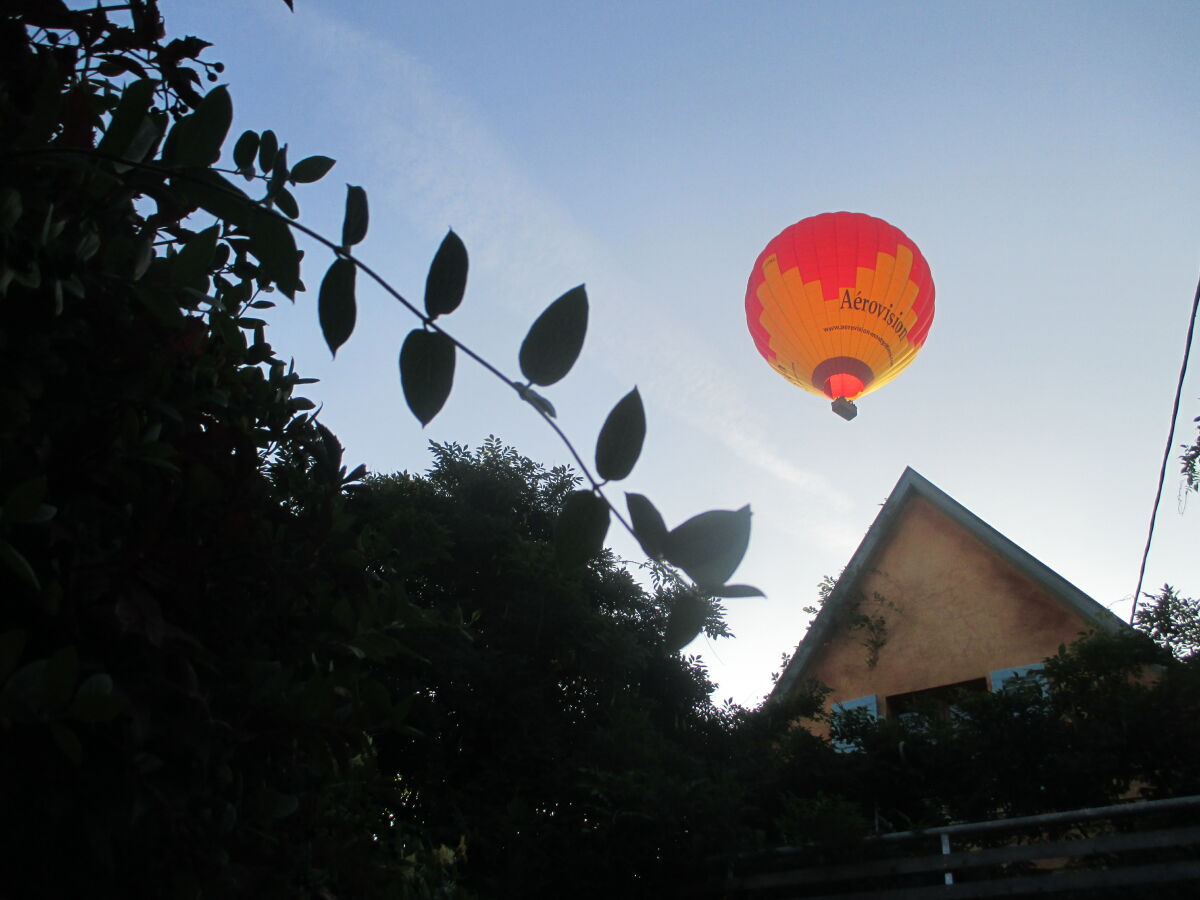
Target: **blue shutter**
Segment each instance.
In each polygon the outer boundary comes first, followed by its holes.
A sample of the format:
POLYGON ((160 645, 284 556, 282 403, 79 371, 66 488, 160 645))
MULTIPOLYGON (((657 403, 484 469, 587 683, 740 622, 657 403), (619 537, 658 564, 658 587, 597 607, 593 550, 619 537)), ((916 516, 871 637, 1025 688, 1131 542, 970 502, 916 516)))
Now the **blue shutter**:
MULTIPOLYGON (((853 712, 857 710, 865 710, 873 718, 879 718, 877 695, 868 695, 861 697, 832 704, 832 710, 833 714, 853 712)), ((835 749, 839 752, 849 752, 854 750, 855 746, 848 742, 836 740, 832 742, 835 749)))
POLYGON ((1040 663, 996 670, 989 673, 992 692, 996 692, 1004 689, 1005 684, 1014 678, 1023 676, 1027 678, 1034 678, 1044 687, 1046 678, 1042 672, 1044 665, 1040 663))

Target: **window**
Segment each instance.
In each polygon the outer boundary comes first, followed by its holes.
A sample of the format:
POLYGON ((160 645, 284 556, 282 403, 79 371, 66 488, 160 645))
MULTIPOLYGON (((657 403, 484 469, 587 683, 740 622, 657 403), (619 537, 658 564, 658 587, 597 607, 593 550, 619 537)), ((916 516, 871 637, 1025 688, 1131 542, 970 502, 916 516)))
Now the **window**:
POLYGON ((877 695, 867 695, 867 696, 835 703, 831 706, 834 712, 849 712, 860 709, 866 710, 873 717, 878 717, 878 710, 877 695))
POLYGON ((1044 665, 1039 663, 997 670, 989 673, 992 692, 1003 690, 1006 684, 1015 678, 1028 678, 1037 679, 1044 689, 1045 684, 1044 665))
MULTIPOLYGON (((831 710, 835 715, 839 713, 853 713, 857 711, 864 711, 872 718, 879 718, 877 695, 867 695, 861 697, 832 704, 831 710)), ((840 752, 850 752, 855 749, 855 745, 847 741, 832 739, 833 747, 840 752)))
POLYGON ((911 722, 923 714, 938 720, 946 720, 953 714, 955 701, 962 691, 983 693, 988 691, 987 680, 983 677, 927 689, 886 697, 886 705, 888 716, 904 722, 911 722))

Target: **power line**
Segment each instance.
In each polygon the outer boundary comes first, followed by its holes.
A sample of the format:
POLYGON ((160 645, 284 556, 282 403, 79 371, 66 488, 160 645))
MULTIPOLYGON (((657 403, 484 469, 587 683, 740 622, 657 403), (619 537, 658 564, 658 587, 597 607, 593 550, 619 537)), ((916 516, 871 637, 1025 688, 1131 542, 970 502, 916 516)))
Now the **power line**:
POLYGON ((1169 431, 1160 471, 1156 493, 1151 515, 1149 528, 1130 615, 1130 623, 1133 623, 1139 599, 1141 594, 1147 561, 1152 541, 1157 513, 1164 483, 1166 469, 1173 445, 1175 429, 1187 367, 1191 349, 1198 309, 1200 305, 1200 279, 1198 281, 1190 316, 1182 363, 1171 417, 1169 431))

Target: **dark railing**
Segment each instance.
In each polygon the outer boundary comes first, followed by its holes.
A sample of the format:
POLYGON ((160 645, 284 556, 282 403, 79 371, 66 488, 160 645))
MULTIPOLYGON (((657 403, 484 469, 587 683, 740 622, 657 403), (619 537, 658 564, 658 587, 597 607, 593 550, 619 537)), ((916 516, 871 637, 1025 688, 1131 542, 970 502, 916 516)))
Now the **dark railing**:
POLYGON ((724 871, 688 893, 692 896, 716 898, 805 898, 809 900, 915 900, 1038 895, 1200 897, 1200 795, 1102 807, 885 834, 836 851, 836 859, 828 858, 831 848, 786 848, 723 860, 724 871))

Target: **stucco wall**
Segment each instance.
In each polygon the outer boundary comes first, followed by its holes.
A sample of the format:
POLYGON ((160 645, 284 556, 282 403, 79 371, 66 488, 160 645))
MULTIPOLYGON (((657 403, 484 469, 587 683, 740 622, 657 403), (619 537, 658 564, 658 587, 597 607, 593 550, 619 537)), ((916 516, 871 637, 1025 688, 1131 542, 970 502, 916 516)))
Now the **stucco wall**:
POLYGON ((878 695, 881 714, 886 714, 885 697, 986 676, 989 671, 1039 662, 1087 629, 1086 622, 920 496, 910 498, 859 582, 862 591, 861 610, 870 615, 883 614, 887 624, 887 640, 873 669, 868 664, 864 632, 837 629, 812 658, 804 673, 832 687, 829 704, 870 694, 878 695), (896 608, 875 602, 876 593, 896 608))

